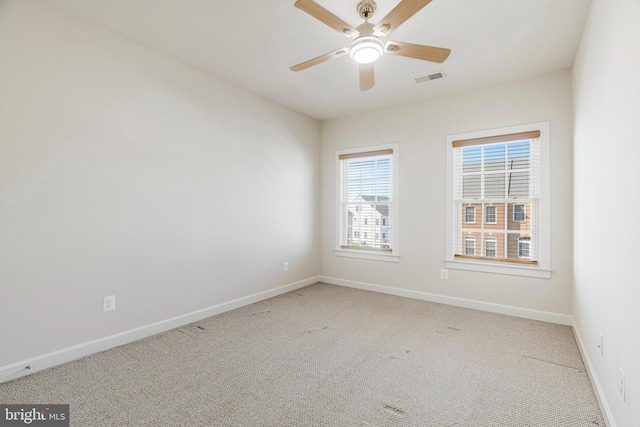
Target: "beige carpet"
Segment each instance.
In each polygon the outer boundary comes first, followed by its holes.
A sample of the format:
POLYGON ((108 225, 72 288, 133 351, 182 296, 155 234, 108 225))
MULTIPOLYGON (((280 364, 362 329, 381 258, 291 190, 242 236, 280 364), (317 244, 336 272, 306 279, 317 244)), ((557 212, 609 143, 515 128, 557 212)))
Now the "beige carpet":
POLYGON ((562 326, 323 284, 316 284, 290 293, 13 381, 0 385, 0 403, 70 403, 71 425, 80 427, 155 426, 507 426, 555 427, 574 426, 605 426, 570 327, 562 326))

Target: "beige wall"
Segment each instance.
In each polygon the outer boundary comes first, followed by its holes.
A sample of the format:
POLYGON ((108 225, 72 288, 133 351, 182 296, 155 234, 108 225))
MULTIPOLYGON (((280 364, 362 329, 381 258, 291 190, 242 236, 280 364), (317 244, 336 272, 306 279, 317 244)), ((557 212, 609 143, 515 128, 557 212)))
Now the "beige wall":
POLYGON ((56 12, 30 0, 4 0, 0 2, 0 287, 0 366, 202 309, 319 275, 319 123, 187 67, 126 40, 56 12), (102 313, 102 297, 115 294, 117 311, 102 313), (283 273, 283 261, 289 261, 289 272, 283 273))
POLYGON ((322 124, 321 180, 322 186, 322 239, 321 254, 323 275, 330 277, 435 294, 564 314, 571 314, 572 250, 572 128, 571 73, 567 71, 538 78, 481 89, 450 96, 329 121, 322 124), (455 270, 449 270, 449 280, 440 279, 440 269, 444 267, 445 249, 446 158, 445 141, 447 135, 537 122, 549 121, 551 130, 551 171, 552 193, 551 210, 552 266, 554 270, 552 279, 539 279, 455 270), (390 263, 339 257, 334 256, 335 198, 335 152, 339 149, 387 143, 398 142, 400 146, 400 263, 390 263))
POLYGON ((604 393, 606 407, 618 427, 637 426, 640 420, 640 279, 632 267, 637 263, 640 233, 627 218, 640 210, 639 190, 640 176, 638 165, 640 158, 640 57, 639 53, 640 27, 640 2, 629 0, 593 0, 589 17, 574 69, 575 151, 575 213, 574 217, 575 281, 573 292, 573 318, 586 351, 585 357, 595 370, 597 387, 604 393), (618 374, 621 367, 627 375, 627 400, 623 401, 617 389, 618 374), (604 335, 603 357, 598 348, 598 331, 604 335))

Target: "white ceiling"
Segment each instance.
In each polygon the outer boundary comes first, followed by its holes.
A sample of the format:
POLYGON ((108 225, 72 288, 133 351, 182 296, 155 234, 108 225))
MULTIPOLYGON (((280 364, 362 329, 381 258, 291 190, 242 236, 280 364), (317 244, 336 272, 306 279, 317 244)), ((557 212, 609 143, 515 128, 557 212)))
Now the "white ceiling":
MULTIPOLYGON (((348 55, 296 73, 289 70, 290 66, 350 44, 351 40, 293 6, 293 0, 40 0, 41 2, 264 97, 320 120, 329 119, 502 82, 515 80, 570 68, 573 63, 591 0, 434 0, 396 30, 389 38, 399 41, 450 48, 453 53, 441 64, 387 54, 375 63, 375 88, 365 92, 359 91, 358 66, 348 55), (441 70, 445 72, 446 78, 418 84, 413 81, 414 77, 441 70)), ((315 0, 339 17, 355 26, 362 22, 356 11, 357 0, 315 0)), ((371 21, 375 23, 389 12, 400 0, 377 0, 378 9, 371 21)))

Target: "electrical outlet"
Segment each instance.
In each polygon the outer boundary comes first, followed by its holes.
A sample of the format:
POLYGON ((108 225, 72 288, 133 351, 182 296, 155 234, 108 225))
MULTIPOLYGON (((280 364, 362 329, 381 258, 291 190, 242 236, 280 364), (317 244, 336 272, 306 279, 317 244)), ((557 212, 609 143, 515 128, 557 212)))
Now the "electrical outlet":
POLYGON ((115 295, 110 295, 112 296, 107 296, 103 298, 103 311, 105 312, 115 310, 116 306, 115 305, 115 295))
POLYGON ((288 262, 284 262, 284 268, 283 266, 284 271, 288 271, 289 267, 289 266, 288 262))
POLYGON ((441 269, 441 279, 448 279, 448 269, 441 269))
POLYGON ((603 336, 602 332, 598 332, 598 345, 599 351, 601 358, 603 355, 603 336))
POLYGON ((626 401, 626 392, 625 381, 626 383, 625 372, 621 369, 623 368, 619 368, 618 381, 618 389, 623 401, 626 401))

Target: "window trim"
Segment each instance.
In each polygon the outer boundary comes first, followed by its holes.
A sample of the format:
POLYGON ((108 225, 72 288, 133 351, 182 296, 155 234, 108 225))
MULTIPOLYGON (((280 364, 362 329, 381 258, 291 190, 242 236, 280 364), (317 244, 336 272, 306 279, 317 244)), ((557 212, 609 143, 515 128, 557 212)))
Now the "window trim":
POLYGON ((464 236, 465 247, 464 245, 465 255, 468 256, 475 256, 475 251, 476 241, 475 236, 471 235, 464 236), (468 254, 469 249, 468 249, 467 245, 468 241, 473 243, 473 247, 471 249, 472 254, 468 254))
POLYGON ((468 224, 474 224, 476 223, 475 206, 465 206, 465 223, 468 224), (467 210, 469 209, 473 209, 473 221, 467 221, 467 210))
POLYGON ((524 204, 513 203, 512 221, 515 222, 526 222, 527 213, 526 212, 526 205, 524 204), (523 207, 523 211, 522 214, 524 215, 523 219, 520 220, 516 219, 516 206, 521 206, 523 207))
POLYGON ((552 270, 551 265, 550 225, 551 221, 550 200, 550 179, 551 175, 550 162, 550 122, 533 123, 450 135, 446 137, 446 165, 447 169, 446 186, 446 221, 445 268, 501 274, 551 279, 552 270), (499 262, 482 259, 466 259, 462 257, 454 257, 453 231, 454 227, 453 190, 454 177, 453 172, 453 142, 473 144, 467 141, 478 141, 479 137, 491 142, 493 138, 525 133, 532 136, 534 131, 539 131, 540 153, 540 188, 539 249, 540 253, 537 265, 524 262, 499 262))
POLYGON ((485 257, 490 258, 497 258, 498 250, 498 240, 496 236, 485 236, 485 247, 484 254, 485 252, 485 257), (493 252, 494 250, 495 255, 493 256, 488 255, 488 244, 490 240, 494 245, 493 252))
POLYGON ((518 257, 524 259, 530 259, 531 257, 531 238, 529 237, 519 237, 518 240, 518 257), (524 242, 528 242, 526 246, 528 246, 527 252, 529 253, 529 256, 525 256, 521 255, 522 250, 521 246, 524 242))
MULTIPOLYGON (((399 143, 380 144, 380 145, 341 149, 337 150, 335 154, 335 237, 334 252, 335 256, 387 262, 399 262, 400 257, 399 240, 400 227, 399 222, 399 172, 400 154, 399 143), (340 246, 342 224, 340 194, 341 196, 341 173, 340 160, 361 157, 367 157, 377 153, 384 153, 392 156, 392 195, 390 227, 392 231, 390 241, 391 251, 384 250, 347 248, 340 246)), ((385 218, 381 226, 387 226, 385 218)))
POLYGON ((497 206, 485 206, 485 223, 488 224, 496 224, 498 223, 497 206), (494 221, 488 221, 487 218, 488 217, 487 213, 487 209, 488 209, 491 208, 494 210, 493 217, 494 217, 494 221))

